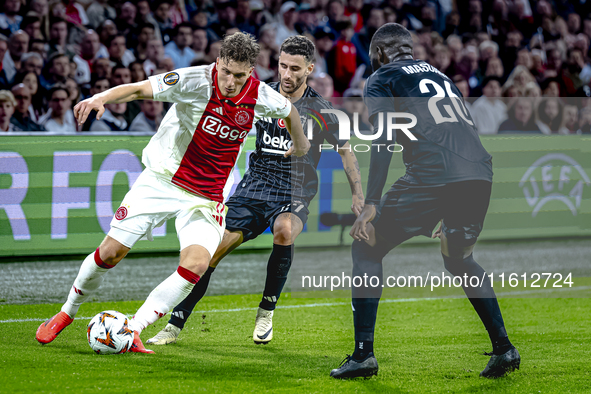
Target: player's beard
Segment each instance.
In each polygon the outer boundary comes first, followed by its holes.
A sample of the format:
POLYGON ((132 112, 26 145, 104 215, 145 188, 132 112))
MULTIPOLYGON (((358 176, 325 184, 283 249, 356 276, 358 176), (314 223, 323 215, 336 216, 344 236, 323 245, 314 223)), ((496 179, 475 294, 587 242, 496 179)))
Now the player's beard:
POLYGON ((284 86, 283 81, 281 78, 280 81, 281 87, 284 93, 288 94, 292 94, 296 92, 305 82, 307 78, 304 75, 303 77, 295 79, 296 80, 292 82, 291 88, 289 88, 289 90, 284 86))

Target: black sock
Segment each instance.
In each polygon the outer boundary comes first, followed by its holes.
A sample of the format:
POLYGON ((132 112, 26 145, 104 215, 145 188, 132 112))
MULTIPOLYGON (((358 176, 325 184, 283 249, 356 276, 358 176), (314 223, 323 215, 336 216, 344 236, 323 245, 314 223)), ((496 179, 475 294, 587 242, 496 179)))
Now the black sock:
POLYGON ((469 277, 476 276, 481 280, 484 276, 484 281, 481 286, 475 287, 468 286, 463 288, 467 296, 480 318, 488 332, 493 348, 493 353, 499 355, 504 353, 513 346, 508 338, 503 319, 497 299, 489 279, 484 270, 473 258, 472 254, 463 260, 451 258, 443 255, 446 269, 454 276, 462 276, 466 273, 469 277))
POLYGON ((274 244, 273 249, 268 262, 267 269, 267 276, 262 300, 259 305, 262 309, 269 310, 274 310, 286 282, 293 258, 293 245, 289 245, 287 246, 274 244))
POLYGON ((373 352, 373 341, 360 341, 356 340, 355 350, 352 356, 353 359, 357 361, 363 361, 369 354, 373 352))
POLYGON ((182 329, 187 321, 196 305, 203 297, 208 287, 212 273, 214 272, 215 268, 210 266, 197 283, 190 294, 173 309, 169 323, 174 325, 182 329))
MULTIPOLYGON (((382 291, 382 286, 374 287, 358 287, 352 286, 352 303, 354 320, 356 347, 353 357, 357 360, 361 360, 365 358, 369 352, 373 350, 374 333, 378 307, 382 291)), ((364 277, 365 274, 369 279, 373 276, 380 278, 380 283, 383 279, 382 260, 390 248, 376 247, 372 247, 362 241, 354 241, 352 247, 353 271, 353 277, 364 277)))

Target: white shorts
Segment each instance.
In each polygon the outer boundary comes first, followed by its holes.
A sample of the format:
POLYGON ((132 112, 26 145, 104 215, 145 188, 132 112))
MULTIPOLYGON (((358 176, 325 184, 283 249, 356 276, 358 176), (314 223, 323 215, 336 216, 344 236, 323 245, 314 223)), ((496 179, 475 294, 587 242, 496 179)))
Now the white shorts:
POLYGON ((201 245, 213 256, 222 239, 226 225, 225 218, 227 210, 224 204, 213 201, 207 198, 193 194, 173 184, 168 180, 148 169, 145 169, 127 194, 111 222, 111 228, 108 235, 124 245, 130 248, 141 238, 145 235, 152 241, 152 230, 161 225, 168 219, 176 218, 175 224, 181 250, 191 245, 201 245))

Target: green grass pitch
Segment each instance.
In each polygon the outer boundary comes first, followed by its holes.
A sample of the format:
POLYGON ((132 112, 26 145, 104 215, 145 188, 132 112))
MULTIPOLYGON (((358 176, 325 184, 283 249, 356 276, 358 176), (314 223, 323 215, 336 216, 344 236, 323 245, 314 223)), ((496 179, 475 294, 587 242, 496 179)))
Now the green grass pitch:
MULTIPOLYGON (((489 359, 482 353, 491 350, 488 336, 467 299, 420 300, 382 303, 379 308, 375 348, 380 370, 378 376, 368 380, 336 381, 327 375, 353 348, 352 309, 347 299, 297 299, 285 294, 274 316, 274 339, 269 345, 255 345, 251 339, 256 307, 260 295, 206 297, 199 306, 205 311, 193 315, 177 344, 152 347, 157 354, 95 355, 87 345, 85 328, 89 319, 78 319, 51 344, 41 346, 34 338, 40 319, 49 317, 60 309, 56 304, 0 306, 0 393, 32 392, 38 393, 87 392, 147 393, 244 392, 316 393, 339 392, 436 393, 582 393, 590 391, 589 351, 591 319, 591 300, 587 298, 553 299, 500 299, 509 336, 522 355, 521 369, 503 378, 490 380, 477 376, 489 359)), ((137 301, 84 304, 77 316, 90 317, 103 310, 114 309, 130 315, 142 304, 137 301)), ((146 340, 163 328, 168 319, 164 318, 144 331, 141 339, 146 340)))

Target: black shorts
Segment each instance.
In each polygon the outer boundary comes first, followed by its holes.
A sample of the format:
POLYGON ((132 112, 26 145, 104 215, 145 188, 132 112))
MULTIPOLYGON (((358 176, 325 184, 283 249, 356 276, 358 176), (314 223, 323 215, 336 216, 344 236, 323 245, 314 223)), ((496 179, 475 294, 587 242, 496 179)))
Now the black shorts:
POLYGON ((443 219, 442 229, 448 239, 458 245, 469 246, 474 244, 483 228, 483 224, 490 200, 492 182, 476 180, 438 185, 419 185, 407 182, 401 177, 383 197, 377 211, 377 216, 372 222, 378 234, 393 244, 398 244, 416 235, 422 235, 431 237, 433 230, 439 221, 443 219))
POLYGON ((274 222, 279 214, 289 212, 299 217, 303 224, 307 223, 308 213, 308 202, 303 200, 298 200, 278 202, 260 200, 243 197, 236 197, 232 196, 226 203, 228 210, 226 217, 226 229, 232 232, 237 231, 241 231, 243 235, 243 242, 254 239, 269 227, 273 230, 274 222))

